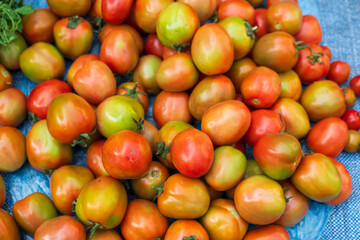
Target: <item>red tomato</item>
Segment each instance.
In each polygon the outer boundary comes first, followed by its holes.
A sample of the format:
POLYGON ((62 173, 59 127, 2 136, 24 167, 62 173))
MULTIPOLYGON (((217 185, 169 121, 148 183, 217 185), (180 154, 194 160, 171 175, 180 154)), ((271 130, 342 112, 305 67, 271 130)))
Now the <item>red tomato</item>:
POLYGON ((102 0, 101 6, 101 10, 103 17, 108 23, 113 24, 120 24, 126 19, 129 14, 134 1, 132 0, 102 0))
POLYGON ((77 71, 81 69, 86 63, 91 61, 94 60, 99 60, 99 56, 95 54, 85 54, 83 55, 82 55, 75 60, 70 67, 67 73, 67 81, 70 86, 73 87, 73 79, 77 71))
POLYGON ((26 97, 24 93, 18 89, 14 88, 10 88, 0 92, 0 126, 8 126, 17 127, 25 120, 27 112, 27 108, 26 107, 27 101, 26 97))
POLYGON ((231 145, 233 147, 239 150, 244 154, 246 154, 246 144, 243 139, 240 139, 239 141, 231 145))
POLYGON ((249 25, 253 25, 255 21, 255 10, 253 6, 248 2, 244 0, 228 0, 221 3, 218 7, 218 15, 219 21, 228 17, 235 16, 245 19, 251 24, 249 25))
POLYGON ((194 220, 178 220, 174 222, 170 225, 170 226, 166 233, 164 240, 181 240, 188 239, 205 240, 209 240, 209 235, 201 224, 194 220))
POLYGON ((157 36, 157 34, 152 33, 148 35, 145 41, 144 47, 147 54, 151 54, 156 56, 160 58, 164 57, 163 56, 164 47, 160 41, 157 36))
POLYGON ((255 15, 254 26, 257 26, 257 31, 255 34, 257 38, 261 38, 263 36, 268 33, 266 15, 267 9, 262 8, 259 8, 255 9, 255 15))
POLYGON ((356 75, 358 76, 353 77, 350 82, 350 88, 353 89, 356 95, 356 96, 360 96, 360 75, 356 75))
POLYGON ((355 130, 359 130, 360 128, 360 116, 358 111, 353 109, 349 109, 347 110, 346 110, 344 114, 343 114, 341 118, 345 121, 349 129, 355 130))
POLYGON ((91 0, 80 0, 76 1, 70 0, 47 0, 48 5, 51 10, 52 11, 57 15, 63 17, 70 17, 78 15, 80 16, 84 16, 87 14, 91 7, 91 0))
POLYGON ((317 19, 317 18, 311 15, 304 15, 302 21, 301 27, 299 31, 295 36, 296 41, 304 41, 308 43, 316 44, 317 45, 321 42, 322 38, 322 33, 320 24, 317 19))
POLYGON ((330 64, 330 69, 327 76, 327 79, 334 81, 340 85, 346 81, 350 75, 350 65, 347 63, 343 61, 335 61, 330 64))
POLYGON ((324 54, 328 56, 328 57, 330 61, 332 57, 332 53, 330 49, 330 48, 324 45, 323 45, 319 47, 323 48, 322 49, 324 53, 324 54))
POLYGON ((242 58, 242 59, 235 61, 234 62, 229 70, 226 74, 226 76, 230 78, 230 79, 233 83, 237 94, 241 92, 241 84, 243 80, 247 77, 249 73, 257 67, 256 63, 250 58, 242 58))
POLYGON ((0 208, 0 239, 19 240, 20 240, 20 233, 19 229, 16 224, 16 223, 13 218, 9 213, 4 210, 0 208))
POLYGON ((13 85, 13 79, 11 74, 4 66, 0 64, 0 92, 4 90, 12 87, 13 85))
POLYGON ((246 234, 243 240, 256 240, 254 239, 263 240, 290 240, 290 236, 286 229, 285 228, 278 225, 269 225, 267 226, 259 227, 251 230, 246 234))
POLYGON ((105 142, 105 140, 99 140, 90 145, 90 146, 87 151, 86 157, 87 161, 87 165, 92 172, 96 177, 103 176, 107 176, 109 175, 105 169, 103 165, 102 156, 102 149, 105 142))

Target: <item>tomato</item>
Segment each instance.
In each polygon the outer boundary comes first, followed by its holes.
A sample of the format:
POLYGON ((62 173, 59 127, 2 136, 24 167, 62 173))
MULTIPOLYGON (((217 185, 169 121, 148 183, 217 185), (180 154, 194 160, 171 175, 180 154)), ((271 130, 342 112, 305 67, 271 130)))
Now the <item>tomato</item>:
POLYGON ((139 55, 139 51, 135 41, 133 37, 130 32, 124 29, 118 28, 110 32, 103 42, 101 46, 100 53, 100 60, 107 64, 113 72, 120 74, 124 74, 133 71, 138 61, 139 55))
POLYGON ((311 15, 304 15, 302 19, 302 22, 301 27, 299 31, 295 36, 296 40, 299 41, 304 41, 308 43, 317 44, 321 43, 322 37, 322 32, 320 24, 317 19, 317 18, 311 15))
POLYGON ((349 130, 348 132, 347 141, 344 148, 344 151, 352 153, 359 151, 360 143, 360 133, 356 130, 349 130))
POLYGON ((335 117, 330 117, 322 120, 315 124, 311 129, 307 137, 307 144, 313 152, 321 153, 329 157, 335 158, 341 153, 345 146, 347 140, 348 132, 348 128, 346 122, 339 118, 335 117))
POLYGON ((137 82, 144 88, 145 92, 151 95, 158 94, 161 90, 160 88, 157 84, 155 78, 156 72, 158 68, 161 63, 161 59, 158 57, 154 55, 147 55, 140 57, 138 64, 134 70, 133 73, 132 77, 132 81, 137 82))
POLYGON ((27 44, 24 38, 20 33, 16 33, 17 38, 12 41, 5 46, 1 45, 0 48, 0 62, 3 66, 9 70, 17 70, 20 68, 19 61, 20 56, 25 49, 27 48, 27 44))
POLYGON ((77 200, 75 208, 76 215, 81 222, 87 226, 92 226, 91 234, 98 229, 112 229, 119 225, 124 217, 127 206, 127 198, 126 191, 121 182, 109 176, 101 176, 92 181, 82 188, 77 200))
POLYGON ((142 106, 139 102, 132 98, 125 96, 116 95, 108 98, 105 100, 97 107, 96 112, 97 127, 102 135, 107 138, 116 133, 122 130, 129 130, 136 131, 141 129, 142 121, 144 118, 144 111, 142 106))
POLYGON ((113 177, 119 179, 133 179, 140 178, 146 175, 150 167, 152 156, 151 149, 149 144, 145 138, 141 135, 135 132, 128 130, 124 130, 116 133, 107 139, 103 147, 103 164, 106 171, 113 177))
POLYGON ((307 113, 301 104, 292 99, 286 98, 280 98, 271 108, 271 110, 281 115, 282 118, 285 124, 285 132, 292 135, 298 139, 305 137, 308 133, 310 129, 310 122, 309 117, 307 113))
POLYGON ((9 213, 4 210, 0 208, 0 239, 13 240, 20 240, 20 232, 13 218, 9 213))
POLYGON ((280 98, 289 98, 294 100, 297 101, 299 100, 302 92, 302 88, 301 81, 299 77, 296 73, 295 71, 291 70, 285 72, 279 73, 279 75, 281 82, 281 89, 280 98))
POLYGON ((214 152, 213 146, 211 140, 207 134, 198 130, 194 128, 189 128, 178 133, 173 140, 171 144, 170 150, 172 161, 175 167, 179 172, 185 176, 197 178, 202 176, 206 174, 209 170, 213 162, 214 152))
POLYGON ((319 46, 322 48, 324 54, 328 56, 328 57, 330 61, 332 57, 332 53, 330 49, 330 48, 324 45, 319 46))
POLYGON ((244 154, 246 154, 246 144, 243 139, 240 139, 239 141, 231 145, 233 147, 239 150, 244 154))
POLYGON ((231 100, 235 99, 235 91, 234 86, 230 80, 230 79, 223 75, 213 76, 207 77, 200 81, 193 90, 190 96, 189 101, 189 109, 193 117, 197 119, 197 120, 201 120, 205 112, 211 107, 216 104, 224 101, 231 100))
POLYGON ((267 0, 265 6, 267 10, 271 5, 272 5, 277 2, 284 1, 291 1, 296 3, 299 1, 295 0, 267 0))
POLYGON ((164 47, 160 41, 157 36, 157 34, 152 33, 147 36, 147 37, 144 44, 145 51, 147 54, 151 54, 157 56, 158 58, 162 58, 163 56, 164 47))
POLYGON ((82 55, 75 60, 70 67, 67 73, 67 81, 70 86, 73 87, 73 80, 76 73, 78 71, 87 63, 94 60, 99 60, 99 56, 95 54, 86 54, 82 55))
MULTIPOLYGON (((178 51, 172 48, 168 48, 164 46, 163 51, 162 59, 165 60, 170 57, 179 53, 178 51)), ((187 48, 182 50, 181 49, 180 53, 185 53, 190 56, 191 54, 191 48, 187 48)))
POLYGON ((224 239, 233 240, 242 239, 246 232, 248 227, 248 223, 239 215, 232 200, 224 199, 218 199, 212 202, 207 212, 200 220, 201 223, 207 231, 211 239, 224 239))
POLYGON ((106 141, 102 139, 97 141, 90 145, 90 146, 87 151, 86 158, 88 167, 91 171, 96 177, 103 176, 107 176, 109 175, 105 169, 103 165, 102 158, 102 149, 105 142, 106 141))
POLYGON ((56 22, 53 29, 54 37, 56 45, 61 53, 67 58, 72 59, 72 60, 88 52, 92 46, 93 38, 93 30, 91 24, 86 20, 80 17, 76 16, 69 18, 64 18, 56 22))
POLYGON ((57 211, 53 203, 49 197, 44 194, 39 192, 36 192, 29 195, 23 199, 18 201, 13 205, 12 210, 13 216, 16 221, 25 231, 31 235, 33 235, 38 227, 44 222, 49 219, 57 217, 58 215, 57 211))
POLYGON ((192 121, 191 115, 188 104, 189 102, 189 94, 186 92, 174 92, 162 91, 157 95, 153 104, 153 116, 156 123, 159 127, 161 127, 168 122, 173 121, 181 121, 189 123, 192 121))
POLYGON ((139 132, 139 133, 144 136, 150 145, 152 153, 154 154, 156 149, 156 137, 158 133, 158 128, 152 123, 147 120, 144 120, 143 130, 142 128, 139 132))
POLYGON ((268 33, 266 15, 267 9, 262 8, 259 8, 255 9, 255 18, 254 23, 253 25, 258 27, 257 30, 257 32, 255 34, 258 39, 262 37, 263 36, 268 33))
POLYGON ((52 137, 48 129, 47 122, 46 120, 41 120, 33 125, 30 129, 27 135, 26 142, 26 148, 28 160, 32 167, 39 171, 52 170, 60 167, 64 165, 71 164, 73 158, 73 154, 72 150, 71 145, 67 144, 62 144, 52 137))
POLYGON ((306 156, 302 159, 301 163, 291 178, 291 181, 296 188, 303 194, 309 198, 316 201, 321 202, 326 202, 331 200, 335 198, 339 193, 341 189, 341 179, 336 167, 330 158, 320 153, 315 153, 306 156))
POLYGON ((127 24, 136 30, 140 35, 144 35, 145 33, 146 32, 142 30, 144 29, 141 29, 136 20, 135 11, 135 4, 137 3, 134 3, 131 8, 130 12, 126 20, 125 21, 126 25, 127 24))
POLYGON ((145 113, 147 111, 149 103, 149 98, 147 94, 146 92, 145 94, 143 87, 136 82, 126 82, 124 83, 123 83, 118 87, 116 91, 118 95, 121 95, 130 97, 134 99, 139 102, 142 106, 145 113))
POLYGON ((356 96, 360 96, 360 75, 358 75, 354 77, 350 80, 350 88, 353 89, 356 95, 356 96))
POLYGON ((214 159, 210 169, 205 175, 205 179, 208 185, 209 185, 214 189, 218 191, 225 191, 230 189, 236 186, 243 178, 245 173, 246 167, 246 158, 244 154, 240 151, 230 146, 222 146, 217 148, 214 152, 214 159))
POLYGON ((201 124, 201 130, 209 135, 214 145, 220 146, 232 144, 240 140, 244 136, 250 125, 251 117, 250 111, 248 109, 242 102, 235 100, 229 100, 216 104, 210 108, 204 113, 201 124), (234 121, 235 118, 238 121, 234 121))
POLYGON ((191 56, 185 53, 180 53, 171 56, 163 61, 159 66, 156 72, 155 78, 156 82, 160 88, 166 91, 176 92, 180 92, 185 91, 193 87, 197 82, 199 78, 199 74, 193 62, 192 61, 191 56))
POLYGON ((253 25, 255 21, 255 12, 254 8, 251 4, 244 0, 229 0, 222 2, 218 7, 218 16, 219 20, 222 20, 229 17, 234 16, 239 17, 248 21, 250 25, 253 25))
POLYGON ((360 128, 360 116, 358 111, 353 109, 349 109, 345 111, 345 112, 341 117, 346 123, 349 129, 354 130, 359 130, 360 128))
POLYGON ((248 1, 252 6, 257 7, 263 4, 264 0, 248 0, 248 1))
POLYGON ((101 9, 103 17, 108 23, 113 24, 120 24, 126 19, 129 14, 134 1, 132 0, 102 0, 101 7, 101 9))
POLYGON ((2 208, 5 202, 6 198, 6 189, 5 182, 2 176, 0 174, 0 208, 2 208))
POLYGON ((4 127, 0 127, 0 158, 2 159, 0 165, 0 172, 14 172, 18 170, 23 165, 26 160, 27 155, 26 157, 25 137, 23 133, 17 129, 12 127, 4 127))
POLYGON ((25 120, 27 112, 26 106, 27 102, 26 97, 23 92, 18 89, 14 88, 10 88, 0 92, 0 126, 8 126, 17 127, 25 120))
POLYGON ((73 90, 64 81, 53 79, 44 82, 36 86, 30 93, 27 100, 27 109, 34 122, 36 121, 36 118, 41 119, 46 119, 48 108, 51 101, 57 96, 64 93, 69 93, 73 90))
POLYGON ((4 66, 0 64, 0 92, 4 90, 12 87, 13 85, 13 79, 11 74, 4 66))
POLYGON ((354 90, 350 88, 343 88, 342 91, 344 95, 346 107, 349 108, 353 106, 355 104, 356 100, 356 95, 354 90))
POLYGON ((199 71, 207 75, 214 75, 221 74, 227 72, 230 68, 233 62, 234 58, 234 48, 230 37, 227 33, 225 29, 220 25, 215 23, 209 23, 199 28, 199 30, 195 34, 191 46, 191 53, 193 60, 199 71))
POLYGON ((164 240, 181 240, 188 239, 205 240, 209 240, 209 235, 201 224, 194 220, 177 220, 171 224, 166 233, 164 240))
POLYGON ((193 219, 198 218, 204 215, 208 209, 210 204, 210 197, 206 186, 200 179, 196 178, 190 178, 179 174, 172 175, 166 180, 162 190, 158 197, 157 204, 159 209, 161 213, 167 217, 174 218, 189 219, 193 219))
POLYGON ((290 240, 290 236, 286 229, 285 228, 278 225, 269 225, 267 226, 259 227, 251 230, 246 234, 243 240, 254 240, 252 239, 271 240, 275 239, 278 240, 290 240))
POLYGON ((214 189, 207 184, 206 183, 206 187, 207 187, 210 198, 210 201, 212 201, 223 197, 224 193, 223 195, 224 192, 220 191, 218 191, 214 189))
POLYGON ((325 204, 332 205, 337 205, 342 203, 348 199, 351 196, 352 192, 352 181, 351 177, 346 168, 342 163, 331 158, 332 161, 337 169, 341 179, 342 184, 341 189, 339 195, 333 199, 327 202, 325 202, 325 204))
POLYGON ((91 20, 94 16, 96 17, 100 17, 100 18, 104 17, 102 15, 101 7, 102 3, 102 0, 94 0, 92 4, 92 5, 89 15, 91 20))
POLYGON ((256 108, 268 108, 272 106, 276 101, 280 95, 281 91, 281 81, 278 74, 274 71, 269 68, 260 66, 256 68, 242 81, 241 86, 241 94, 243 97, 245 102, 250 106, 256 108))
POLYGON ((81 0, 74 2, 76 1, 70 0, 47 0, 47 3, 52 12, 53 12, 57 15, 63 17, 70 17, 78 15, 81 16, 85 16, 89 11, 91 7, 91 0, 81 0))
POLYGON ((201 26, 202 25, 206 23, 213 15, 217 7, 217 0, 178 0, 178 2, 182 2, 187 4, 193 8, 196 12, 199 18, 201 26))
POLYGON ((114 230, 97 230, 91 238, 89 233, 87 239, 88 240, 122 240, 121 236, 114 230))
POLYGON ((170 121, 162 126, 155 138, 156 146, 156 155, 159 160, 168 168, 173 169, 175 169, 170 152, 170 147, 175 136, 181 132, 186 129, 193 128, 193 126, 187 123, 180 121, 170 121))
POLYGON ((95 105, 99 104, 116 93, 116 81, 114 76, 111 70, 106 64, 99 60, 94 60, 87 63, 79 70, 75 73, 72 83, 75 91, 88 102, 95 105))
POLYGON ((40 83, 50 79, 60 79, 64 76, 65 66, 64 59, 58 50, 52 45, 48 43, 38 42, 28 48, 21 54, 20 59, 20 67, 25 76, 36 83, 40 83))
POLYGON ((136 199, 129 202, 125 215, 120 227, 122 235, 125 239, 140 240, 152 240, 156 238, 160 238, 164 237, 168 227, 168 219, 161 214, 158 209, 155 203, 147 200, 141 199, 136 199))
POLYGON ((69 239, 84 240, 86 239, 86 232, 84 226, 77 220, 69 216, 64 215, 50 219, 42 223, 36 231, 34 236, 34 240, 43 240, 50 239, 65 240, 69 239))
POLYGON ((327 79, 334 81, 339 84, 339 85, 345 83, 348 78, 350 75, 350 65, 347 63, 343 61, 335 61, 330 64, 330 69, 327 76, 327 79))
POLYGON ((165 182, 169 175, 169 172, 165 166, 158 162, 154 161, 152 161, 148 172, 144 177, 137 179, 133 179, 131 180, 132 188, 134 192, 139 198, 149 200, 151 201, 155 199, 158 193, 158 192, 155 188, 155 187, 159 187, 165 182))
POLYGON ((300 102, 306 111, 311 121, 318 121, 328 117, 340 117, 345 113, 346 107, 344 96, 342 92, 337 83, 329 80, 321 80, 313 83, 306 88, 301 95, 300 102))
POLYGON ((233 83, 236 91, 238 94, 241 90, 241 84, 243 80, 244 79, 245 79, 250 72, 257 67, 256 63, 250 58, 242 58, 234 62, 230 69, 229 70, 226 74, 226 76, 230 78, 230 79, 233 83))
POLYGON ((244 178, 246 178, 250 177, 254 175, 264 175, 264 173, 257 162, 256 161, 252 159, 248 159, 247 161, 245 174, 244 178))

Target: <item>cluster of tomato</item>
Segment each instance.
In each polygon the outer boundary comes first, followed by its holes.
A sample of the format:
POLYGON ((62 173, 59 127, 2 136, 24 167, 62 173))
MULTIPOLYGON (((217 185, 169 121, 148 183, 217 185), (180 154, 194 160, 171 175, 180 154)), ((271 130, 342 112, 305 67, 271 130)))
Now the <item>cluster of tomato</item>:
MULTIPOLYGON (((318 46, 322 38, 321 28, 316 18, 310 15, 303 16, 296 0, 267 0, 265 9, 253 7, 263 4, 262 0, 130 0, 52 0, 47 0, 50 9, 39 9, 22 17, 23 32, 6 46, 0 46, 0 171, 4 173, 17 171, 27 159, 34 169, 51 175, 50 184, 51 199, 43 193, 33 193, 13 205, 12 215, 0 208, 0 239, 21 239, 17 223, 36 239, 97 239, 122 239, 115 229, 119 226, 124 239, 204 240, 209 239, 291 239, 285 228, 296 225, 307 213, 310 199, 332 205, 343 203, 352 193, 351 178, 344 165, 334 159, 343 151, 357 152, 360 142, 360 120, 358 111, 350 109, 360 92, 360 76, 354 77, 349 88, 340 88, 350 75, 350 66, 341 60, 330 63, 331 51, 325 46, 318 46), (38 84, 27 97, 12 85, 11 70, 20 69, 31 80, 38 84), (87 147, 87 167, 72 165, 73 146, 87 147), (95 28, 100 26, 99 37, 101 47, 99 55, 87 54, 93 44, 94 28, 84 17, 89 12, 95 28), (157 126, 144 119, 149 106, 149 95, 156 95, 152 111, 157 126), (17 128, 28 114, 33 124, 26 137, 17 128), (132 81, 117 86, 117 78, 122 78, 132 72, 132 81), (64 82, 65 65, 63 56, 73 61, 64 82), (305 139, 311 152, 304 152, 298 139, 305 139), (246 158, 246 145, 251 146, 254 160, 246 158), (128 202, 128 192, 133 192, 138 198, 128 202), (201 131, 190 124, 201 120, 201 131), (248 224, 265 225, 248 231, 248 224), (178 219, 169 226, 169 218, 178 219), (311 129, 310 121, 316 122, 311 129), (84 225, 90 229, 87 234, 84 225)), ((0 175, 0 207, 5 203, 5 184, 0 175)))

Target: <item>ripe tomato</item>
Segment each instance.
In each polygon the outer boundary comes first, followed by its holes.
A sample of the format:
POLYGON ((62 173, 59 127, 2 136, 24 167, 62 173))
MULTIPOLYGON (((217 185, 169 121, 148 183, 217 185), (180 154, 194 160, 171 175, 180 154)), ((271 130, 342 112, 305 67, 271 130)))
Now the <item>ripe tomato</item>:
POLYGON ((257 67, 256 63, 250 58, 242 58, 234 62, 229 70, 226 74, 226 76, 230 78, 234 85, 236 92, 239 93, 241 92, 241 84, 243 80, 244 79, 245 79, 250 72, 257 67))
POLYGON ((32 44, 39 42, 46 42, 50 43, 54 41, 53 28, 55 24, 60 18, 54 14, 50 9, 46 8, 38 8, 33 12, 29 14, 23 15, 22 20, 23 30, 22 28, 22 33, 26 38, 29 43, 32 44))
POLYGON ((194 220, 177 220, 171 224, 166 233, 164 240, 181 240, 188 239, 205 240, 209 240, 209 235, 201 224, 194 220))
POLYGON ((328 57, 330 61, 332 57, 332 53, 330 49, 330 48, 324 45, 319 46, 321 47, 324 53, 324 54, 328 56, 328 57))
POLYGON ((195 33, 191 46, 191 54, 194 62, 198 69, 203 73, 207 75, 214 75, 221 74, 227 72, 230 68, 233 62, 234 58, 234 48, 230 37, 227 33, 225 29, 220 25, 215 23, 211 23, 203 26, 195 33))
POLYGON ((297 101, 299 100, 302 92, 302 86, 301 81, 299 77, 296 73, 295 71, 291 70, 285 72, 279 73, 279 75, 281 82, 281 89, 280 98, 289 98, 294 100, 297 101))
POLYGON ((330 64, 330 69, 327 76, 327 79, 334 81, 340 85, 344 83, 348 78, 350 74, 350 65, 347 63, 343 61, 335 61, 330 64))
POLYGON ((255 11, 253 6, 248 2, 244 0, 226 0, 221 3, 218 7, 218 16, 219 20, 222 20, 229 17, 234 16, 239 17, 248 21, 250 25, 253 25, 255 20, 255 11))
POLYGON ((63 17, 70 17, 78 15, 80 16, 84 16, 87 14, 91 7, 91 0, 80 0, 76 1, 70 0, 47 0, 48 5, 52 12, 53 12, 57 15, 63 17))
POLYGON ((58 50, 51 44, 42 42, 38 42, 28 48, 21 54, 20 59, 20 67, 25 76, 36 83, 40 83, 50 79, 62 79, 65 69, 65 65, 64 60, 62 56, 58 50))
POLYGON ((152 123, 147 120, 144 120, 143 130, 142 128, 139 132, 139 133, 144 136, 150 145, 152 153, 155 154, 156 146, 156 139, 155 139, 158 133, 158 128, 152 123))
POLYGON ((87 239, 88 240, 122 240, 121 236, 114 230, 97 230, 91 238, 89 233, 87 239))
POLYGON ((217 7, 217 0, 178 0, 178 2, 182 2, 187 4, 193 8, 196 12, 199 18, 200 22, 201 26, 202 25, 210 19, 213 15, 217 7))
POLYGON ((303 194, 309 198, 316 201, 321 202, 325 202, 329 201, 333 199, 340 193, 341 187, 341 179, 336 167, 330 158, 320 153, 316 153, 305 156, 302 160, 295 173, 291 177, 291 181, 296 188, 303 194))
POLYGON ((12 87, 13 85, 13 79, 11 74, 4 66, 0 64, 0 92, 4 90, 12 87))
POLYGON ((178 133, 173 140, 171 144, 170 150, 171 154, 172 162, 178 171, 185 176, 197 178, 202 176, 206 174, 209 170, 212 164, 214 155, 214 151, 213 146, 211 140, 208 135, 201 131, 194 128, 189 128, 178 133))
POLYGON ((204 215, 208 209, 210 202, 210 197, 206 186, 200 179, 196 178, 190 178, 179 174, 172 175, 166 180, 162 190, 158 197, 157 204, 159 209, 161 213, 167 217, 174 218, 189 219, 193 219, 198 218, 204 215))
POLYGON ((299 1, 295 0, 267 0, 265 6, 267 10, 271 5, 272 5, 277 2, 284 1, 291 1, 296 3, 299 1))
POLYGON ((298 41, 304 41, 308 43, 317 44, 321 43, 322 37, 322 33, 320 24, 317 19, 317 18, 311 15, 304 15, 302 19, 302 23, 299 32, 295 35, 295 39, 298 41))
POLYGON ((23 199, 18 201, 13 205, 12 209, 12 213, 16 221, 25 231, 31 235, 34 235, 37 228, 44 222, 49 219, 57 217, 58 215, 57 211, 53 203, 49 197, 44 194, 39 192, 36 192, 29 195, 23 199))
POLYGON ((356 100, 356 95, 354 90, 350 88, 343 88, 342 91, 344 95, 346 107, 349 108, 353 106, 355 104, 356 100))
POLYGON ((243 240, 251 240, 255 239, 268 240, 274 240, 272 239, 281 240, 290 240, 290 236, 286 229, 285 228, 278 225, 269 225, 267 226, 260 227, 253 229, 251 229, 245 236, 243 240))
POLYGON ((348 133, 347 141, 344 148, 344 151, 352 153, 358 152, 359 151, 360 143, 360 133, 356 130, 349 130, 348 133))
POLYGON ((360 75, 358 75, 354 77, 350 80, 350 88, 353 89, 356 95, 356 96, 360 96, 360 75))
POLYGON ((136 199, 129 202, 125 215, 120 227, 122 235, 125 239, 138 240, 151 240, 164 237, 168 227, 168 219, 161 214, 158 209, 156 204, 150 201, 142 199, 136 199))
POLYGON ((360 116, 358 111, 353 109, 349 109, 345 111, 345 112, 341 117, 346 123, 349 129, 355 130, 359 130, 360 128, 360 116))
POLYGON ((2 208, 5 202, 6 198, 6 189, 5 182, 2 176, 0 174, 0 208, 2 208))
POLYGON ((0 158, 2 159, 0 165, 0 172, 14 172, 18 170, 23 165, 26 160, 26 156, 25 137, 23 133, 17 129, 12 127, 0 127, 0 158))
POLYGON ((16 33, 17 38, 12 41, 5 46, 1 45, 0 48, 0 62, 6 69, 11 70, 17 70, 20 68, 19 61, 20 56, 25 49, 27 48, 27 44, 24 38, 20 33, 16 33))
POLYGON ((258 40, 260 38, 263 36, 268 33, 266 15, 267 9, 262 8, 258 8, 256 9, 255 10, 255 15, 254 26, 257 26, 257 31, 255 34, 258 40))
POLYGON ((102 158, 102 149, 105 142, 106 141, 102 139, 97 141, 90 145, 90 146, 87 151, 86 157, 87 161, 87 166, 96 177, 103 176, 107 176, 109 175, 105 169, 103 165, 102 158))
POLYGON ((120 24, 126 19, 129 14, 134 1, 132 0, 102 0, 101 6, 101 10, 103 17, 108 23, 113 24, 120 24))
POLYGON ((67 73, 67 81, 70 86, 73 87, 73 84, 72 84, 74 76, 75 76, 76 72, 80 70, 85 64, 93 60, 99 60, 99 56, 95 54, 85 54, 83 55, 82 55, 75 60, 70 67, 67 73))
POLYGON ((102 15, 101 6, 102 4, 102 0, 94 0, 92 4, 92 6, 89 14, 91 21, 92 19, 92 18, 97 16, 98 17, 102 18, 103 17, 102 15))
POLYGON ((25 94, 18 89, 14 88, 10 88, 0 92, 0 126, 8 126, 17 127, 25 120, 27 112, 26 106, 27 102, 25 94))
POLYGON ((13 218, 9 213, 4 210, 0 208, 0 239, 19 240, 20 240, 20 233, 19 229, 16 224, 16 223, 13 218))
POLYGON ((139 102, 142 106, 145 113, 147 112, 148 107, 149 103, 149 99, 147 93, 145 93, 143 87, 136 82, 126 82, 124 83, 123 83, 118 87, 116 91, 118 95, 121 95, 130 97, 134 99, 139 102))
POLYGON ((241 217, 237 211, 234 203, 232 200, 224 199, 218 199, 210 203, 209 209, 205 215, 200 219, 201 224, 202 224, 208 233, 211 239, 222 239, 235 240, 243 238, 248 228, 248 223, 241 217))
POLYGON ((156 56, 160 58, 164 57, 163 56, 164 47, 160 41, 157 36, 157 34, 152 33, 147 36, 147 37, 144 44, 145 52, 150 55, 151 54, 156 56))

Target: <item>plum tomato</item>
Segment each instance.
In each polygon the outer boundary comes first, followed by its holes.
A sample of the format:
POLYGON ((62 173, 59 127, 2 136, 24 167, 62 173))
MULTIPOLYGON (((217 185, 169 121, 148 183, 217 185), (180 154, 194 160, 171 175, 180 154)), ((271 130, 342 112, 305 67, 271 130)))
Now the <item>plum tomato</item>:
POLYGON ((67 73, 67 81, 70 86, 73 87, 73 80, 76 73, 78 71, 87 63, 93 60, 99 60, 99 56, 95 54, 85 54, 83 55, 82 55, 76 59, 75 60, 70 67, 67 73))
POLYGON ((144 120, 143 129, 140 130, 139 133, 144 136, 150 145, 152 153, 155 154, 156 148, 156 137, 158 133, 159 130, 158 129, 154 124, 147 120, 144 120))
POLYGON ((121 235, 120 237, 119 233, 114 230, 98 230, 92 235, 94 236, 90 237, 90 232, 88 235, 86 239, 87 240, 122 240, 121 235))
POLYGON ((268 33, 266 15, 267 9, 262 8, 258 8, 256 9, 255 10, 255 15, 254 26, 257 26, 257 31, 255 34, 256 38, 258 39, 262 37, 263 36, 268 33))
POLYGON ((152 33, 147 36, 147 37, 144 44, 144 47, 146 54, 153 55, 157 56, 158 58, 162 58, 163 56, 164 47, 160 41, 157 36, 157 34, 152 33))
POLYGON ((196 12, 199 18, 201 26, 202 25, 206 23, 214 14, 215 11, 217 7, 217 0, 179 0, 176 2, 182 2, 187 4, 193 8, 196 12))
POLYGON ((20 232, 18 227, 13 217, 6 211, 0 208, 0 239, 19 240, 21 239, 20 232))
POLYGON ((352 153, 358 152, 360 148, 360 133, 357 131, 359 130, 349 130, 348 132, 347 141, 344 148, 344 151, 352 153))
POLYGON ((279 75, 281 82, 281 89, 280 98, 290 98, 296 101, 298 101, 300 98, 302 91, 302 86, 301 81, 299 77, 296 73, 295 71, 291 70, 285 72, 279 73, 279 75))
POLYGON ((27 100, 25 94, 17 88, 9 88, 0 92, 0 126, 7 126, 16 127, 20 125, 25 119, 27 114, 27 100))
POLYGON ((229 70, 225 75, 232 81, 236 91, 236 93, 240 93, 241 91, 241 84, 243 80, 247 77, 249 73, 257 67, 256 63, 250 58, 247 57, 234 61, 234 62, 229 70))

